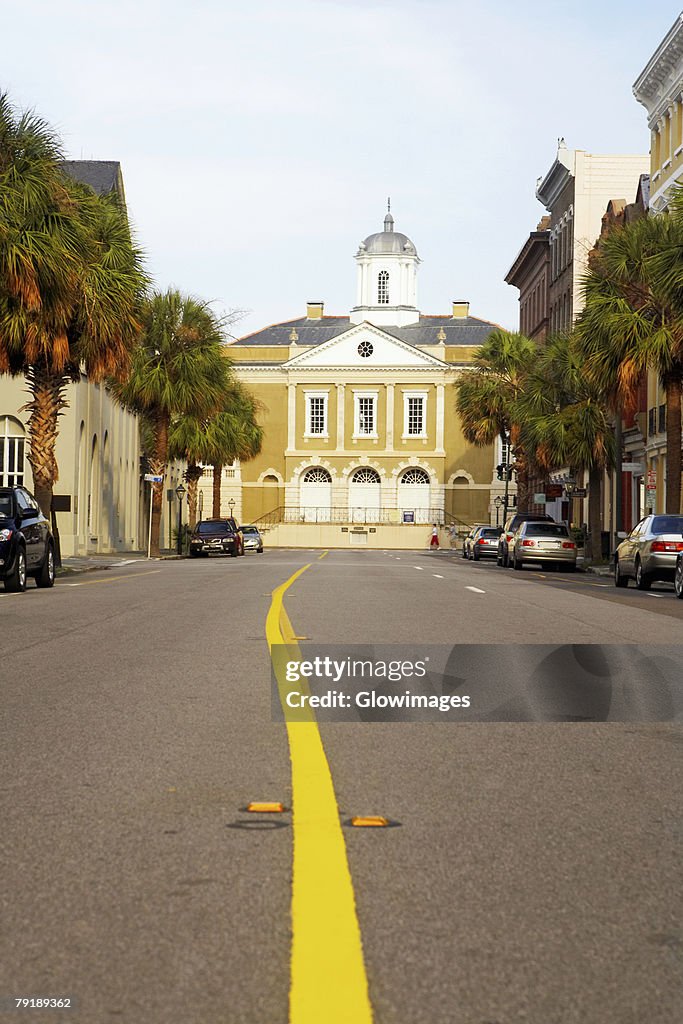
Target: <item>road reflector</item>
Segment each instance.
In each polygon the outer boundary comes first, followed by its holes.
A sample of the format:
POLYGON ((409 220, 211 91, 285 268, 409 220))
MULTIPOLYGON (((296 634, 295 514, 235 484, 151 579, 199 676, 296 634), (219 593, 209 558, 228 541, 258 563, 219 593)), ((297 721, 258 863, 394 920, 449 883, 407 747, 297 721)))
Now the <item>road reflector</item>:
POLYGON ((386 827, 390 824, 389 819, 381 816, 353 816, 350 823, 354 827, 386 827))
POLYGON ((279 802, 250 802, 245 809, 249 812, 256 813, 280 813, 284 812, 285 808, 283 804, 279 802))

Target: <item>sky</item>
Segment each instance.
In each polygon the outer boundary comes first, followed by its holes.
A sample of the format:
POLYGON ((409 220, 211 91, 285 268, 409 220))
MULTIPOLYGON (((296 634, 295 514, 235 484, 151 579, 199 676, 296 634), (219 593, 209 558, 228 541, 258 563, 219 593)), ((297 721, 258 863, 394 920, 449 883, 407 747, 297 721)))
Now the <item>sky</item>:
POLYGON ((570 147, 594 153, 648 153, 649 137, 645 109, 633 98, 632 84, 680 12, 678 7, 658 0, 558 0, 554 2, 430 0, 130 0, 25 0, 20 5, 4 0, 0 41, 0 87, 18 108, 33 108, 59 131, 67 158, 117 160, 121 162, 130 218, 156 288, 174 287, 216 303, 217 312, 240 311, 232 331, 237 336, 305 314, 306 301, 323 300, 326 313, 344 315, 356 302, 354 257, 361 239, 381 228, 389 195, 396 228, 412 238, 421 259, 417 304, 423 313, 447 314, 453 299, 469 300, 471 314, 516 330, 519 294, 503 280, 518 251, 545 211, 535 198, 535 184, 553 165, 559 136, 570 147))

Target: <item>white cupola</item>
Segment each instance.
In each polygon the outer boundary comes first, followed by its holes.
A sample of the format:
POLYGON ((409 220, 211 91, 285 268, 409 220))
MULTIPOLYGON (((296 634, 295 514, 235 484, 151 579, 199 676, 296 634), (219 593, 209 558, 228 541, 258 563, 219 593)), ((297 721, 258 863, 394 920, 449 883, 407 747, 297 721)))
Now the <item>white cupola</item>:
POLYGON ((417 269, 420 262, 414 244, 405 234, 394 231, 394 221, 389 208, 384 223, 384 230, 370 235, 361 243, 355 258, 358 266, 357 281, 357 305, 351 310, 350 323, 357 324, 366 321, 378 326, 404 326, 418 322, 420 313, 416 306, 417 294, 417 269))

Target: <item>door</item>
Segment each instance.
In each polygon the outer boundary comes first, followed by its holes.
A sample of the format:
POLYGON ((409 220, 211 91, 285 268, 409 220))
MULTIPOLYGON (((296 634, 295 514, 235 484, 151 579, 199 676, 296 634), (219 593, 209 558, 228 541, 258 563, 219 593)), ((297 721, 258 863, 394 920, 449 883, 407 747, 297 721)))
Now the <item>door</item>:
POLYGON ((430 482, 428 474, 421 468, 414 467, 405 471, 399 481, 398 490, 398 506, 400 511, 414 511, 414 523, 426 523, 430 521, 430 482))
POLYGON ((328 471, 321 467, 315 467, 306 471, 300 485, 300 501, 301 517, 304 522, 329 522, 331 517, 331 477, 328 471))
POLYGON ((381 482, 379 474, 373 468, 363 467, 354 472, 349 482, 348 500, 349 512, 349 517, 352 522, 363 523, 379 522, 381 509, 381 482))

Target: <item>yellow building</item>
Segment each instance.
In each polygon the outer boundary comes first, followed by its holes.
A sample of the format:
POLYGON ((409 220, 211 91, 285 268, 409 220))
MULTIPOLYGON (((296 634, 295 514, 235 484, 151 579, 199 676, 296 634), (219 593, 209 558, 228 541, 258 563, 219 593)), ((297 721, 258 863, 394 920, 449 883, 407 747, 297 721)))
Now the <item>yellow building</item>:
POLYGON ((325 316, 322 302, 308 302, 305 317, 269 326, 236 341, 230 349, 238 374, 260 401, 265 437, 262 453, 251 462, 228 469, 223 494, 243 523, 260 521, 270 526, 269 543, 421 547, 434 522, 444 526, 496 520, 493 500, 502 485, 495 478, 495 449, 475 449, 464 441, 455 411, 454 384, 495 325, 470 316, 467 302, 454 302, 449 316, 421 316, 416 304, 418 254, 410 238, 394 230, 393 218, 387 213, 383 230, 363 240, 357 252, 357 303, 348 316, 325 316))

